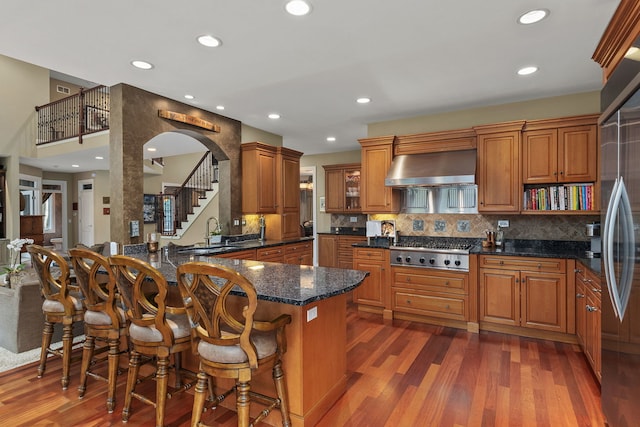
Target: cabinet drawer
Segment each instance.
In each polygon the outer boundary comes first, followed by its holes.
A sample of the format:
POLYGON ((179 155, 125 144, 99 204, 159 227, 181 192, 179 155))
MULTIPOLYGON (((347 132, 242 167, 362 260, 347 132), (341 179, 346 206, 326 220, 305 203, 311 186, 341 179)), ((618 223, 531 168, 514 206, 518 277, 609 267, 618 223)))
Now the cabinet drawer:
POLYGON ((275 248, 262 248, 256 250, 256 258, 258 261, 277 262, 283 263, 284 249, 281 247, 277 247, 275 248))
POLYGON ((252 249, 250 250, 246 250, 234 252, 223 254, 219 254, 214 257, 225 258, 236 259, 255 260, 256 258, 256 251, 252 249))
POLYGON ((601 279, 594 273, 588 269, 584 269, 584 277, 582 278, 587 288, 593 292, 595 296, 599 298, 602 291, 601 283, 601 279))
POLYGON ((560 273, 564 273, 566 270, 566 262, 564 259, 546 258, 522 257, 503 256, 481 255, 479 261, 479 267, 527 271, 536 271, 560 273))
POLYGON ((392 268, 393 282, 393 286, 411 289, 419 289, 432 290, 440 292, 449 292, 466 294, 468 291, 468 275, 436 271, 425 269, 392 268))
POLYGON ((287 255, 301 252, 310 251, 312 250, 312 247, 311 242, 300 242, 302 243, 289 244, 284 246, 284 250, 287 255))
POLYGON ((454 298, 442 295, 428 295, 406 292, 405 290, 393 288, 393 310, 409 313, 428 315, 443 318, 447 318, 461 320, 466 320, 466 302, 465 298, 454 298))
POLYGON ((371 260, 384 261, 384 250, 386 249, 382 249, 362 248, 357 247, 353 249, 353 257, 360 259, 371 260))

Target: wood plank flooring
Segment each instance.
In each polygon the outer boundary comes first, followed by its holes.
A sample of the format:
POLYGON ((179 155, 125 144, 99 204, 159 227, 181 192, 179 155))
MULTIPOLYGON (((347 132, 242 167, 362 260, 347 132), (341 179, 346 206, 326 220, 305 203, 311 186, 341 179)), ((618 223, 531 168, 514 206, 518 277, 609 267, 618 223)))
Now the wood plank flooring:
MULTIPOLYGON (((405 321, 384 322, 380 316, 358 312, 350 305, 348 315, 348 390, 319 423, 319 427, 364 426, 603 426, 604 422, 600 407, 599 387, 578 346, 494 333, 473 334, 460 330, 405 321)), ((119 376, 118 400, 115 412, 108 415, 105 410, 105 383, 90 379, 85 399, 79 400, 77 391, 79 362, 73 365, 70 388, 63 392, 60 387, 61 364, 57 357, 49 360, 46 375, 41 379, 36 379, 36 365, 32 364, 0 374, 0 426, 106 426, 121 425, 121 411, 126 375, 119 376)), ((188 426, 193 396, 188 392, 167 399, 167 426, 188 426)), ((150 426, 154 424, 154 408, 134 400, 131 417, 126 426, 150 426)), ((221 408, 206 415, 205 421, 219 426, 236 426, 235 412, 221 408)), ((149 384, 149 391, 153 394, 153 384, 149 384)))

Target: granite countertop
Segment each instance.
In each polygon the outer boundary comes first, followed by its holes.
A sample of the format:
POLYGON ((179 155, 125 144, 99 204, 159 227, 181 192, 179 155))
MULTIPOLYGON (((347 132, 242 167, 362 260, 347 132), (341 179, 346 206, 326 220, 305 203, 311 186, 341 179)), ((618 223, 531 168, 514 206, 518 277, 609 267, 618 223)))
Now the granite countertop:
MULTIPOLYGON (((255 286, 259 299, 292 305, 300 306, 349 292, 358 287, 369 273, 365 271, 333 268, 306 266, 211 257, 185 254, 172 251, 166 252, 160 251, 154 254, 142 253, 129 255, 149 263, 160 271, 171 285, 176 285, 176 269, 178 265, 192 261, 199 261, 213 263, 225 266, 237 271, 248 279, 255 286)), ((243 294, 238 290, 239 295, 243 294)))
POLYGON ((331 227, 329 231, 323 232, 317 232, 317 234, 324 234, 339 235, 360 236, 366 236, 366 228, 358 227, 331 227))
MULTIPOLYGON (((229 243, 223 243, 210 246, 195 246, 176 247, 175 251, 180 251, 189 252, 186 254, 197 255, 211 255, 224 254, 246 250, 281 246, 300 242, 313 241, 314 237, 300 237, 300 238, 289 240, 270 240, 260 241, 256 239, 244 240, 238 240, 228 239, 229 243)), ((146 247, 141 250, 146 253, 146 247)))

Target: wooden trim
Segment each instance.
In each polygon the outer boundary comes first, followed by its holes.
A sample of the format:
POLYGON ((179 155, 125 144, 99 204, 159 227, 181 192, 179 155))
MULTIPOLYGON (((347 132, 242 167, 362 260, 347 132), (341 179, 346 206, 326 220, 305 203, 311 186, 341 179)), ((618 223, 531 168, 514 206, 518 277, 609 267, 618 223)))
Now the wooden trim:
POLYGON ((167 110, 158 110, 158 116, 162 118, 187 124, 207 130, 219 133, 221 129, 219 125, 216 125, 210 122, 200 118, 182 113, 175 112, 167 110))
POLYGON ((463 129, 459 130, 445 131, 398 136, 394 145, 394 155, 409 154, 417 154, 448 151, 453 151, 475 149, 477 145, 476 140, 476 135, 473 129, 463 129))
POLYGON ((361 146, 388 145, 386 144, 392 143, 396 139, 396 135, 391 135, 389 136, 384 136, 367 138, 363 138, 358 140, 361 146))
POLYGON ((557 118, 526 121, 523 131, 528 131, 568 127, 588 125, 597 125, 599 114, 591 114, 585 115, 557 118))
POLYGON ((531 328, 516 326, 502 325, 491 322, 486 322, 480 321, 480 331, 487 331, 504 333, 524 337, 536 338, 572 344, 578 344, 577 337, 573 334, 549 331, 545 331, 531 328))
POLYGON ((526 121, 524 120, 517 121, 513 121, 493 124, 488 124, 484 125, 474 126, 473 129, 477 135, 492 134, 503 132, 522 131, 525 125, 526 121))
POLYGON ((622 0, 607 27, 592 57, 594 61, 602 66, 604 74, 604 81, 606 82, 623 58, 629 48, 640 33, 640 2, 633 0, 622 0))

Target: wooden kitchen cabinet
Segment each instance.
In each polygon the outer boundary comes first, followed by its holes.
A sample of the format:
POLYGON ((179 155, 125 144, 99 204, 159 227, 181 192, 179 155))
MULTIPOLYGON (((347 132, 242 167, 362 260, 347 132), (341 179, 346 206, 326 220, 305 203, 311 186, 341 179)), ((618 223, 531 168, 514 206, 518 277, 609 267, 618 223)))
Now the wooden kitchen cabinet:
POLYGON ((360 196, 361 166, 358 162, 357 164, 324 165, 325 175, 325 211, 328 213, 361 213, 361 207, 360 196))
POLYGON ((349 269, 353 269, 353 244, 366 242, 367 238, 363 236, 347 235, 329 234, 318 234, 318 266, 349 269))
POLYGON ((284 246, 284 263, 288 264, 305 265, 313 265, 313 245, 311 240, 303 242, 288 244, 284 246))
POLYGON ((479 276, 480 288, 480 316, 481 328, 493 325, 501 325, 545 331, 564 333, 568 332, 566 262, 562 259, 499 256, 481 255, 479 276))
MULTIPOLYGON (((579 343, 597 378, 601 380, 601 358, 602 328, 601 294, 602 290, 600 277, 595 274, 581 263, 577 262, 575 273, 576 289, 576 333, 579 343)), ((615 322, 619 322, 615 318, 615 322)))
POLYGON ((273 247, 260 248, 256 249, 256 260, 258 261, 271 262, 284 263, 284 255, 285 253, 284 246, 277 246, 273 247))
POLYGON ((353 291, 353 301, 359 305, 359 309, 376 312, 382 312, 386 304, 385 291, 388 281, 389 251, 385 249, 357 247, 353 249, 353 264, 351 268, 358 270, 368 271, 369 275, 365 278, 363 283, 353 291))
POLYGON ((597 115, 582 116, 547 120, 527 121, 523 136, 522 150, 523 162, 523 184, 570 183, 595 182, 598 178, 597 159, 598 144, 597 139, 597 115))
POLYGON ((393 148, 394 136, 384 136, 386 137, 368 138, 359 140, 361 147, 361 204, 363 213, 398 213, 400 208, 399 197, 399 191, 394 190, 390 187, 385 186, 385 179, 393 159, 393 148))
POLYGON ((253 214, 276 213, 276 147, 258 142, 241 144, 242 168, 242 212, 248 214, 253 214))
POLYGON ((525 122, 518 121, 499 124, 474 127, 477 135, 478 179, 479 204, 478 208, 479 212, 520 212, 521 189, 520 158, 521 132, 525 122))
POLYGON ((252 260, 256 260, 256 249, 249 249, 245 250, 222 254, 216 254, 215 257, 234 259, 252 260))

